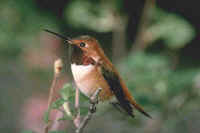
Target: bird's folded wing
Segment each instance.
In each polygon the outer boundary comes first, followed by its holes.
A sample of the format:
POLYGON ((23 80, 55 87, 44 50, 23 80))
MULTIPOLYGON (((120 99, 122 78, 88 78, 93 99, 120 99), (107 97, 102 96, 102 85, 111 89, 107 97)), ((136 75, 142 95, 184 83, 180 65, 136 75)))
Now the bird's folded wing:
POLYGON ((104 66, 101 65, 100 68, 100 70, 104 78, 108 84, 111 90, 116 97, 119 102, 120 106, 131 116, 134 117, 133 113, 133 109, 124 92, 122 86, 120 82, 120 78, 119 77, 114 71, 110 70, 104 66))

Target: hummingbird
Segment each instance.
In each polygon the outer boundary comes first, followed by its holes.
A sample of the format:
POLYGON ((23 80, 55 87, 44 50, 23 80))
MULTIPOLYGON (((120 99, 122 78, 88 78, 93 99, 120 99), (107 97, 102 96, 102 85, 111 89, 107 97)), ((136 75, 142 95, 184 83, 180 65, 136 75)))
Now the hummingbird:
POLYGON ((45 31, 53 34, 61 38, 70 45, 72 46, 71 65, 71 69, 74 80, 76 85, 83 94, 90 98, 97 89, 100 88, 102 89, 99 95, 99 100, 103 102, 108 100, 114 97, 117 99, 116 105, 122 109, 129 115, 132 117, 134 117, 133 111, 134 107, 136 109, 143 114, 148 117, 151 118, 151 116, 146 112, 144 110, 135 100, 128 89, 121 77, 118 71, 105 54, 98 41, 93 37, 86 35, 81 36, 72 39, 68 37, 66 37, 62 35, 49 30, 45 29, 45 31))

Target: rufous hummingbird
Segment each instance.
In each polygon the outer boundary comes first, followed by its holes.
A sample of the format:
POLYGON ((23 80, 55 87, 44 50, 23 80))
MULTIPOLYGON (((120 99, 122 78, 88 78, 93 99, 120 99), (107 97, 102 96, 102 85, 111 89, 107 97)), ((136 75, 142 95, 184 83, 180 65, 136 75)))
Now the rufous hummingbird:
POLYGON ((87 96, 87 97, 91 97, 95 91, 99 88, 102 88, 101 93, 100 91, 99 97, 100 101, 103 101, 111 99, 111 97, 115 96, 117 100, 117 104, 121 108, 131 116, 134 117, 133 110, 135 108, 140 112, 146 116, 150 118, 152 117, 147 113, 144 110, 139 104, 137 104, 121 77, 119 73, 111 62, 106 56, 98 41, 94 38, 89 36, 82 36, 72 39, 69 38, 54 32, 48 30, 44 30, 55 35, 63 39, 69 44, 73 47, 73 49, 71 59, 71 68, 74 79, 77 86, 83 94, 87 96))

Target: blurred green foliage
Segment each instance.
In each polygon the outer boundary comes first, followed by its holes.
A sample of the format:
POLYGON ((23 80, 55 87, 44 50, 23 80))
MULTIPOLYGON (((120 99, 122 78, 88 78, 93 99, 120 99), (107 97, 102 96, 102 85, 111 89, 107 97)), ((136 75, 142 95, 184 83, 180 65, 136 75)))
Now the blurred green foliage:
POLYGON ((99 2, 95 2, 95 5, 92 1, 74 0, 76 1, 72 1, 71 3, 66 9, 65 13, 66 19, 69 23, 71 25, 75 27, 76 28, 84 28, 93 30, 99 32, 107 32, 111 31, 114 25, 112 11, 110 8, 110 6, 106 4, 102 4, 99 0, 99 2), (99 10, 100 9, 102 10, 99 10))
POLYGON ((49 28, 56 29, 59 27, 55 24, 57 23, 55 19, 51 19, 53 18, 49 13, 41 12, 36 8, 36 6, 33 1, 17 0, 19 1, 10 0, 6 0, 8 1, 1 1, 0 4, 0 10, 1 8, 0 17, 1 18, 0 25, 0 57, 12 59, 14 57, 18 57, 22 50, 22 48, 28 45, 36 45, 40 43, 36 39, 38 35, 44 28, 48 27, 49 28))
POLYGON ((152 105, 152 103, 156 103, 154 104, 158 106, 156 107, 161 110, 166 108, 162 108, 162 106, 165 106, 169 104, 170 100, 171 99, 177 96, 184 94, 190 94, 187 92, 191 92, 195 90, 194 86, 193 86, 195 78, 199 75, 200 69, 198 68, 188 68, 173 70, 172 67, 172 62, 170 62, 170 58, 166 56, 159 54, 139 53, 135 53, 137 54, 131 55, 126 59, 122 61, 119 65, 120 70, 121 70, 123 75, 126 79, 127 85, 128 83, 129 88, 133 88, 132 91, 135 96, 142 101, 148 105, 152 105), (164 99, 164 104, 163 102, 164 99))
POLYGON ((180 16, 176 14, 166 12, 159 8, 154 8, 154 9, 152 12, 152 19, 153 23, 147 31, 152 35, 155 40, 158 39, 163 39, 166 45, 171 49, 178 49, 182 48, 187 44, 194 38, 195 34, 195 32, 191 24, 183 18, 180 16))

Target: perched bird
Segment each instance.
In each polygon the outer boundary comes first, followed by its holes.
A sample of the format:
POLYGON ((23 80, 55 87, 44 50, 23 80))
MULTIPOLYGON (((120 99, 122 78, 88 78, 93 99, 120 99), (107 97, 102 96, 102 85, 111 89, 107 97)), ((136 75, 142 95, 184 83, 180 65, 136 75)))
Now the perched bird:
POLYGON ((73 47, 73 49, 71 59, 71 68, 74 79, 77 86, 83 94, 89 97, 91 97, 95 91, 99 88, 102 88, 101 93, 100 91, 99 97, 100 101, 103 101, 111 99, 111 97, 115 96, 117 100, 117 104, 121 108, 131 116, 134 117, 133 110, 135 108, 140 112, 146 116, 150 118, 152 117, 147 113, 144 110, 139 104, 137 104, 133 97, 130 93, 127 87, 115 67, 111 62, 106 56, 98 41, 94 38, 89 36, 82 36, 75 38, 71 39, 54 32, 48 30, 44 30, 51 33, 63 39, 69 44, 73 47))

